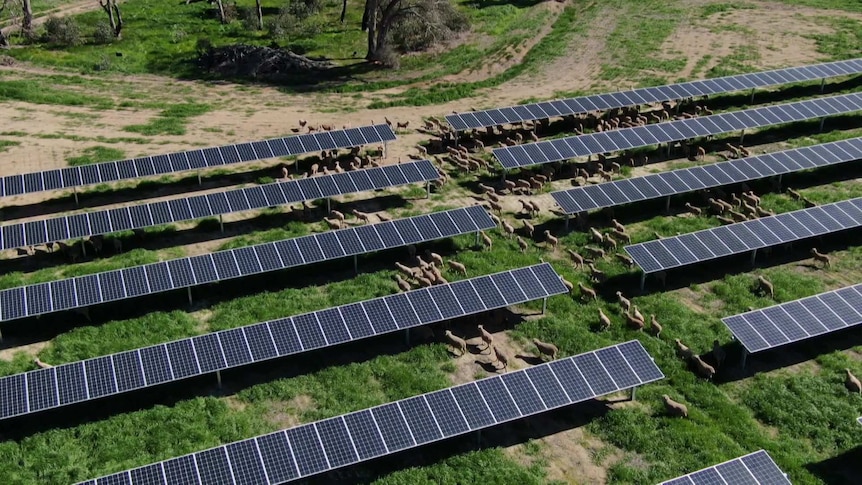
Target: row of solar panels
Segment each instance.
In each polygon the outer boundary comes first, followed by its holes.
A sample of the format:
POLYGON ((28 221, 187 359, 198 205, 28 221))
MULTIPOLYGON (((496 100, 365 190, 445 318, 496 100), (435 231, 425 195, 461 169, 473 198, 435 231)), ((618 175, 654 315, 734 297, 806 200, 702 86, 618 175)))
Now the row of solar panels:
POLYGON ((426 159, 399 164, 262 185, 183 198, 65 216, 2 226, 2 249, 10 249, 140 228, 275 206, 397 186, 434 180, 440 176, 432 162, 426 159))
POLYGON ((15 417, 231 368, 385 334, 396 331, 506 307, 567 292, 559 276, 548 263, 536 265, 341 306, 119 353, 0 378, 0 419, 15 417))
POLYGON ((736 485, 740 484, 763 485, 790 485, 791 483, 785 474, 778 467, 767 452, 763 450, 762 450, 709 467, 660 484, 661 485, 736 485))
POLYGON ((361 146, 396 140, 395 134, 387 124, 308 134, 166 154, 59 169, 6 176, 0 185, 0 196, 10 196, 132 179, 141 177, 208 168, 279 157, 361 146))
POLYGON ((862 159, 862 137, 793 149, 689 168, 675 170, 639 177, 558 191, 550 194, 566 214, 576 214, 580 212, 675 195, 693 191, 759 179, 808 169, 834 165, 862 159))
POLYGON ((565 116, 583 114, 598 110, 605 110, 681 99, 698 96, 719 94, 776 85, 842 76, 862 73, 862 59, 853 59, 806 66, 715 78, 611 93, 586 96, 501 108, 452 114, 446 115, 447 122, 456 131, 565 116))
POLYGON ((660 144, 748 129, 850 113, 862 110, 862 92, 843 95, 827 97, 724 113, 594 133, 494 149, 493 154, 505 169, 510 169, 565 160, 572 158, 645 147, 660 144))
POLYGON ((722 320, 737 340, 741 342, 748 352, 754 353, 862 324, 862 284, 860 284, 785 303, 724 318, 722 320))
POLYGON ((859 227, 862 223, 862 197, 743 222, 627 246, 625 250, 645 273, 650 273, 688 265, 721 257, 748 252, 754 250, 859 227))
POLYGON ((134 267, 19 287, 0 291, 0 321, 6 321, 157 293, 266 272, 273 271, 424 242, 492 228, 497 226, 481 206, 473 206, 376 224, 371 224, 191 257, 187 257, 134 267))
POLYGON ((662 379, 664 375, 638 341, 634 340, 625 343, 484 379, 222 446, 85 482, 90 485, 105 484, 135 485, 142 484, 281 484, 459 435, 581 402, 604 395, 662 379))

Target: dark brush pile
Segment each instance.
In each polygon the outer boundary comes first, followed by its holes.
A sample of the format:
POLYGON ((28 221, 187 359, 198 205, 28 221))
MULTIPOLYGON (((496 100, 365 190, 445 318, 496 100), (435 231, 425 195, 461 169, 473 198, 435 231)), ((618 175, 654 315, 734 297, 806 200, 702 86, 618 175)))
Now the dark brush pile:
POLYGON ((240 44, 220 47, 211 47, 202 53, 198 60, 199 65, 210 72, 215 73, 228 77, 242 77, 259 79, 268 78, 280 78, 296 74, 302 74, 314 71, 322 71, 334 67, 331 62, 323 60, 313 60, 285 49, 240 44))

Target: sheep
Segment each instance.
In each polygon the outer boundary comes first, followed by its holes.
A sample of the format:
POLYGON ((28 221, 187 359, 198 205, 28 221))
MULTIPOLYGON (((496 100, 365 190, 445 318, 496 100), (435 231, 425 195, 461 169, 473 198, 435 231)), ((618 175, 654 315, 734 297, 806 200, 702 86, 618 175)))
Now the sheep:
POLYGON ((502 224, 502 222, 500 218, 493 214, 489 213, 490 218, 493 220, 496 226, 501 226, 502 224))
POLYGON ((606 330, 610 328, 611 324, 611 322, 608 316, 603 312, 601 308, 598 309, 600 323, 600 327, 602 330, 606 330))
POLYGON ((574 285, 569 281, 564 278, 565 277, 560 276, 561 281, 567 289, 569 294, 573 291, 574 287, 574 285))
POLYGON ((580 268, 585 263, 585 259, 579 254, 571 249, 567 249, 567 252, 569 255, 575 268, 580 268))
POLYGON ((845 368, 846 375, 845 384, 846 388, 851 392, 856 393, 862 393, 862 384, 858 378, 852 374, 849 368, 845 368))
POLYGON ((525 220, 522 221, 525 230, 528 236, 532 239, 534 234, 535 228, 532 224, 525 220))
POLYGON ((351 212, 357 219, 367 224, 370 220, 369 215, 368 213, 361 212, 355 209, 354 208, 351 212))
POLYGON ((460 273, 464 276, 468 275, 467 274, 466 266, 463 264, 459 262, 453 260, 449 260, 448 263, 449 267, 453 270, 460 273))
POLYGON ((380 222, 390 222, 391 220, 392 219, 382 213, 377 213, 379 214, 376 214, 380 222))
POLYGON ((674 340, 676 345, 676 349, 677 355, 687 361, 692 359, 694 355, 690 348, 683 344, 678 338, 674 340))
POLYGON ((496 192, 494 188, 481 183, 478 183, 479 187, 484 193, 488 194, 492 194, 496 192))
POLYGON ((629 313, 631 310, 631 301, 623 296, 622 292, 617 290, 616 295, 620 304, 622 308, 625 313, 629 313))
POLYGON ((591 274, 591 279, 595 282, 600 283, 605 282, 607 278, 606 274, 602 271, 598 270, 592 263, 589 263, 588 266, 590 270, 591 274))
POLYGON ((404 122, 396 122, 396 125, 398 129, 407 129, 409 125, 410 122, 408 121, 404 122))
POLYGON ((396 274, 395 277, 396 282, 400 290, 406 292, 411 290, 412 288, 409 282, 408 282, 402 278, 400 274, 396 274))
POLYGON ((430 278, 423 276, 416 276, 415 278, 421 287, 430 287, 434 285, 434 281, 430 278))
POLYGON ((324 217, 324 220, 330 229, 335 229, 333 230, 341 229, 341 224, 339 220, 335 219, 329 219, 324 217))
POLYGON ((526 201, 522 199, 518 199, 518 201, 521 205, 523 210, 530 214, 532 213, 532 205, 526 201))
POLYGON ((644 321, 633 316, 627 313, 624 314, 626 322, 629 326, 635 330, 642 331, 645 325, 644 321))
POLYGON ((480 333, 481 340, 486 344, 486 349, 490 349, 493 343, 493 339, 492 334, 485 330, 483 325, 479 324, 477 327, 480 333))
POLYGON ((816 248, 812 248, 810 252, 813 258, 815 263, 818 262, 823 263, 823 268, 831 267, 831 261, 829 256, 823 253, 819 253, 816 248))
POLYGON ((715 374, 715 368, 703 361, 701 357, 697 355, 693 355, 692 360, 694 361, 698 374, 707 379, 711 379, 715 374))
POLYGON ((614 237, 627 244, 631 244, 631 236, 627 233, 623 231, 619 231, 618 229, 614 228, 607 234, 613 235, 614 237))
POLYGON ((706 151, 704 147, 698 145, 697 149, 697 153, 695 158, 700 160, 703 161, 706 154, 706 151))
POLYGON ((430 260, 433 265, 442 267, 444 263, 442 256, 427 249, 425 252, 426 257, 430 260))
POLYGON ((590 246, 585 246, 585 250, 590 253, 591 256, 595 258, 604 258, 605 256, 605 252, 603 249, 590 246))
POLYGON ((519 236, 517 236, 517 242, 521 252, 525 252, 528 248, 528 244, 519 236))
POLYGON ((710 207, 716 214, 721 215, 727 211, 727 207, 714 199, 711 196, 708 200, 710 207))
POLYGON ((726 353, 720 344, 719 340, 715 339, 713 343, 712 353, 713 359, 716 364, 716 368, 721 368, 726 357, 726 353))
POLYGON ((696 216, 698 216, 702 215, 702 209, 699 208, 691 205, 688 201, 687 203, 686 201, 685 206, 690 213, 696 216))
POLYGON ((625 226, 618 222, 616 219, 612 219, 611 221, 613 228, 623 233, 627 232, 625 226))
POLYGON ((634 260, 630 257, 624 254, 620 253, 615 253, 614 256, 618 259, 624 264, 629 267, 634 267, 634 260))
POLYGON ((659 338, 663 328, 662 327, 657 320, 654 314, 651 314, 650 331, 655 337, 659 338))
POLYGON ((670 416, 687 418, 688 414, 687 407, 683 404, 673 400, 666 394, 662 396, 666 411, 670 416))
POLYGON ((774 285, 764 277, 761 275, 757 277, 757 288, 767 294, 770 298, 774 299, 774 285))
POLYGON ((603 234, 598 231, 594 228, 591 227, 590 230, 591 236, 594 242, 601 244, 604 240, 604 238, 603 234))
POLYGON ((741 196, 743 201, 746 202, 752 206, 758 206, 760 203, 760 198, 755 195, 752 190, 747 193, 742 193, 741 196))
POLYGON ((502 215, 502 207, 499 203, 492 201, 494 200, 490 200, 489 199, 488 204, 493 211, 499 213, 497 214, 502 215))
POLYGON ((481 236, 484 247, 488 250, 491 250, 493 244, 492 240, 484 231, 480 231, 481 236))
POLYGON ((510 238, 513 234, 514 236, 514 227, 506 221, 504 219, 502 222, 502 227, 507 238, 510 238))
POLYGON ((495 362, 499 362, 503 365, 502 369, 507 369, 508 365, 508 357, 500 350, 495 346, 491 346, 495 357, 495 362))
POLYGON ((597 295, 596 291, 592 289, 587 287, 579 282, 578 286, 581 293, 582 297, 588 297, 586 299, 597 300, 597 295))
POLYGON ((545 230, 544 233, 545 239, 549 245, 553 247, 555 251, 556 250, 559 242, 558 238, 557 238, 552 235, 551 234, 549 230, 545 230))
POLYGON ((639 312, 637 305, 632 306, 632 312, 631 312, 633 317, 638 319, 642 321, 646 321, 643 315, 639 312))
POLYGON ((540 354, 543 356, 548 355, 552 360, 556 359, 558 352, 558 348, 554 344, 550 343, 543 342, 539 340, 534 338, 533 342, 536 346, 540 354))
POLYGON ((411 278, 416 276, 416 273, 415 273, 413 268, 408 267, 400 263, 401 262, 396 262, 395 264, 398 270, 406 276, 411 278))
POLYGON ((603 244, 608 250, 612 251, 616 251, 617 249, 617 241, 610 236, 611 235, 605 234, 603 242, 603 244))
POLYGON ((536 202, 532 201, 528 201, 528 202, 531 206, 531 212, 536 214, 537 215, 540 213, 541 209, 539 205, 536 202))
POLYGON ((51 364, 46 363, 37 358, 34 359, 34 364, 41 369, 45 369, 53 367, 51 364))
POLYGON ((447 341, 454 349, 458 349, 461 353, 460 355, 466 354, 466 350, 467 348, 465 340, 453 334, 450 330, 445 330, 445 337, 447 341))
POLYGON ((798 192, 789 187, 787 188, 787 192, 793 200, 800 200, 802 199, 802 195, 798 192))

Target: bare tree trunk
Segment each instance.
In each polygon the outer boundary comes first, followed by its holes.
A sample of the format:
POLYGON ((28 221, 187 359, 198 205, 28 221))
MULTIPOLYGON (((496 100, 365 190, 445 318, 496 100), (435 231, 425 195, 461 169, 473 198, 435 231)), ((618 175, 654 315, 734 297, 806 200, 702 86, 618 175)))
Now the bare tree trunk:
POLYGON ((22 24, 22 31, 27 39, 31 39, 34 35, 33 28, 33 14, 31 0, 22 0, 22 9, 23 13, 22 24))
POLYGON ((113 0, 113 10, 115 11, 116 19, 116 26, 114 32, 115 38, 120 39, 121 37, 121 33, 123 26, 123 21, 120 9, 118 5, 115 0, 113 0))
POLYGON ((347 0, 343 0, 342 5, 342 9, 340 17, 340 23, 344 25, 346 15, 347 7, 347 0))
POLYGON ((256 10, 258 21, 258 30, 263 30, 264 28, 263 17, 262 11, 261 0, 256 0, 256 10))
POLYGON ((108 17, 111 30, 112 30, 114 37, 118 39, 121 38, 121 33, 123 26, 123 22, 119 6, 117 5, 116 0, 99 0, 99 4, 106 13, 108 17))
POLYGON ((9 42, 4 33, 0 29, 0 49, 8 49, 10 46, 9 42))
POLYGON ((220 22, 224 24, 227 23, 223 2, 222 0, 215 0, 215 1, 217 5, 219 18, 220 22))
POLYGON ((378 0, 367 0, 364 14, 363 15, 363 28, 367 30, 367 52, 366 59, 371 61, 376 59, 377 51, 377 37, 376 33, 377 27, 378 0))

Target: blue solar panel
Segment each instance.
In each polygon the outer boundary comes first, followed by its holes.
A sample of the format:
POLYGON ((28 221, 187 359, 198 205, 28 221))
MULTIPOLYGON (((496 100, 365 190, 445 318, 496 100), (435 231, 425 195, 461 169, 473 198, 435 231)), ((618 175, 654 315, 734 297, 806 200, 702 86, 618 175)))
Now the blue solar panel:
POLYGON ((759 451, 712 466, 669 481, 663 482, 659 485, 689 485, 712 484, 749 484, 790 485, 791 483, 787 477, 778 467, 765 450, 759 451))

